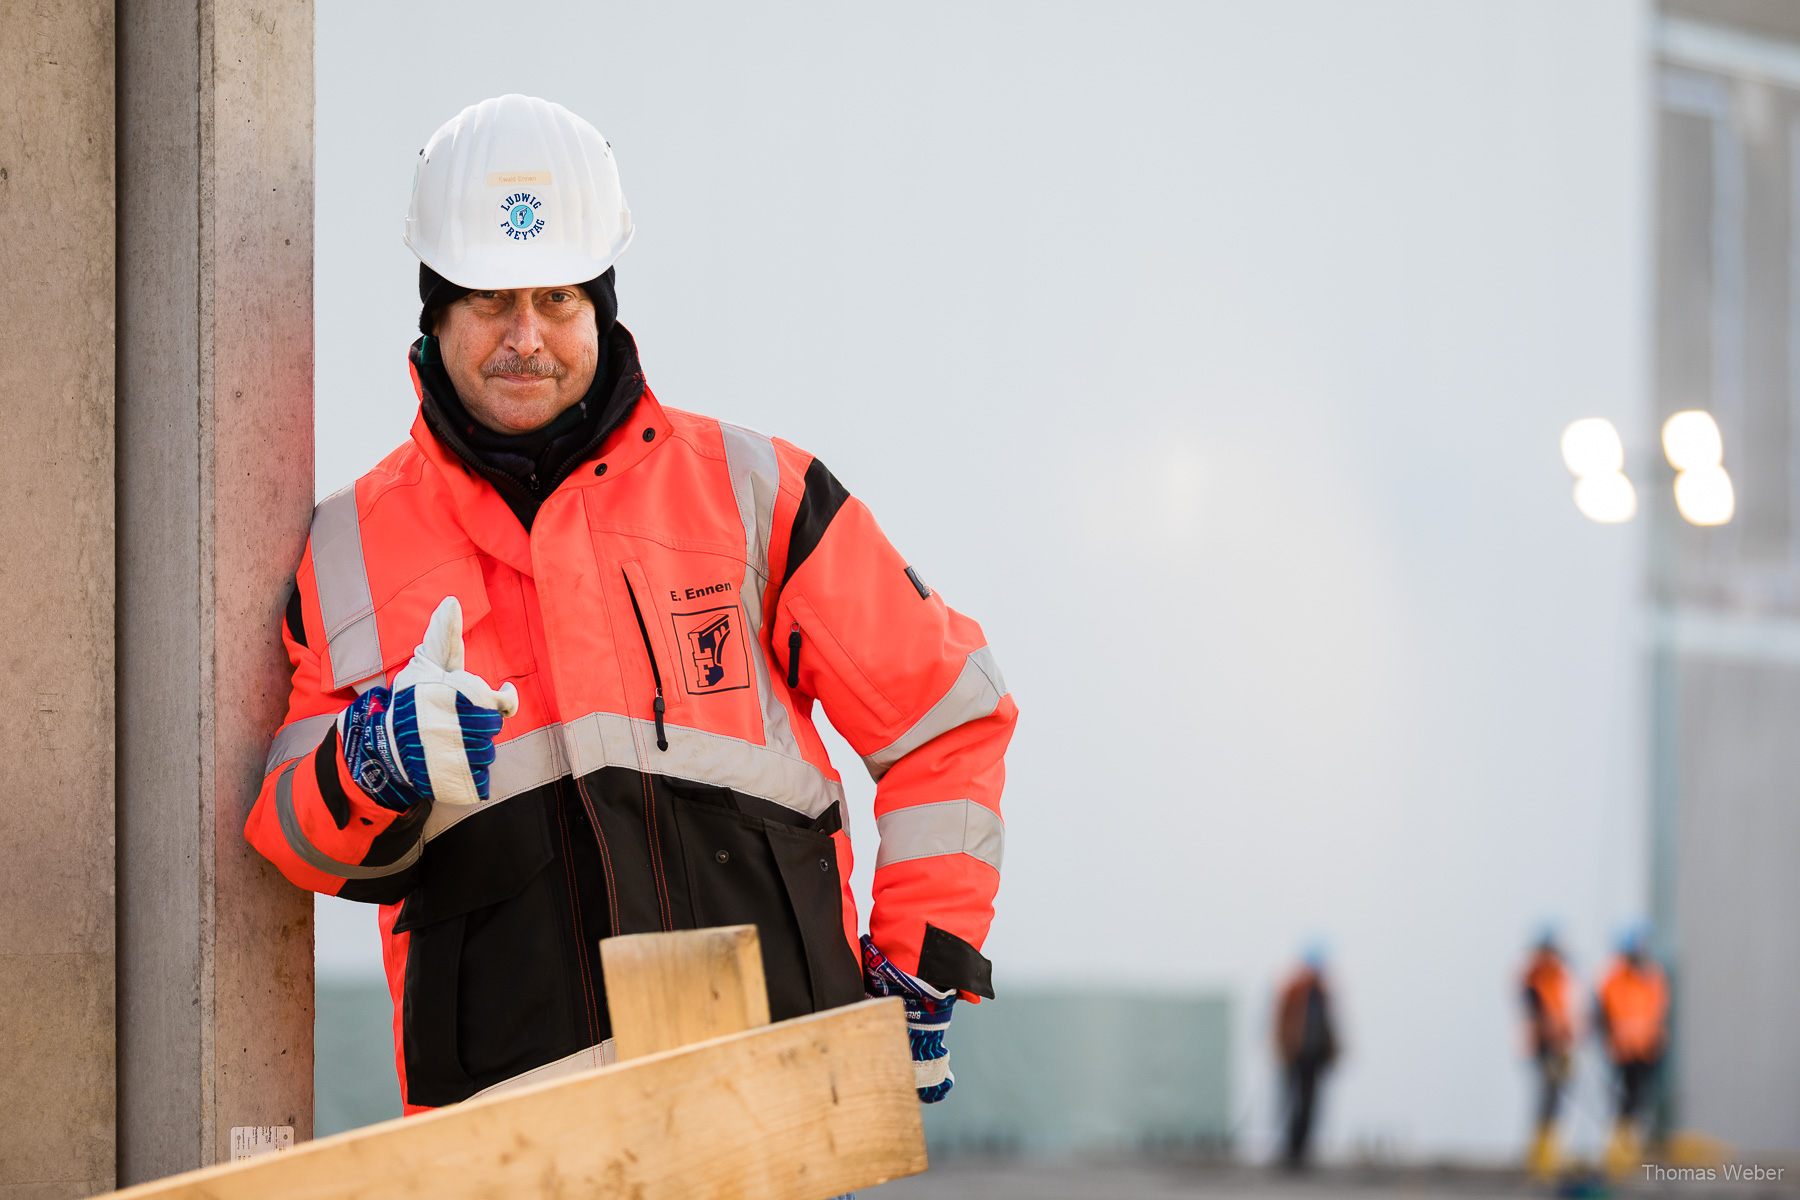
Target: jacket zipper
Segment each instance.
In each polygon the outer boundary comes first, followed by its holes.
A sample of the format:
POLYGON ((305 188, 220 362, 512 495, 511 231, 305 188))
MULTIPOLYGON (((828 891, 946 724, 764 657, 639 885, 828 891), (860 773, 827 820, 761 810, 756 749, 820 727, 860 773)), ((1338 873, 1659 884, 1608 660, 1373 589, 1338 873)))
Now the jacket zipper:
POLYGON ((798 623, 793 623, 788 640, 789 658, 787 673, 787 686, 791 689, 796 689, 798 685, 799 657, 802 639, 801 631, 798 623))
POLYGON ((654 721, 659 751, 667 752, 668 746, 664 725, 665 703, 660 671, 640 606, 628 575, 624 575, 628 592, 651 667, 655 689, 655 696, 653 704, 654 721))
MULTIPOLYGON (((662 927, 666 931, 674 928, 667 881, 664 875, 655 800, 649 771, 640 769, 639 774, 643 790, 645 827, 650 839, 651 863, 654 875, 662 927)), ((622 572, 651 668, 655 690, 653 709, 658 750, 666 753, 668 746, 664 725, 665 703, 659 667, 643 615, 628 573, 622 572)))

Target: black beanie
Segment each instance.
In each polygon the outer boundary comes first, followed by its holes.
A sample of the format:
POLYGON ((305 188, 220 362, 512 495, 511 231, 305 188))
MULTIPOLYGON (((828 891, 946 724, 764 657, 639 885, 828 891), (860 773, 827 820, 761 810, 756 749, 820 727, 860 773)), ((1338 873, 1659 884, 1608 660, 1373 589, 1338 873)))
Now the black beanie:
MULTIPOLYGON (((451 282, 421 262, 419 272, 419 292, 422 305, 419 326, 422 334, 433 335, 432 325, 439 311, 475 290, 451 282)), ((603 343, 617 317, 617 305, 614 268, 609 268, 605 273, 579 285, 589 296, 595 307, 597 326, 603 343)))

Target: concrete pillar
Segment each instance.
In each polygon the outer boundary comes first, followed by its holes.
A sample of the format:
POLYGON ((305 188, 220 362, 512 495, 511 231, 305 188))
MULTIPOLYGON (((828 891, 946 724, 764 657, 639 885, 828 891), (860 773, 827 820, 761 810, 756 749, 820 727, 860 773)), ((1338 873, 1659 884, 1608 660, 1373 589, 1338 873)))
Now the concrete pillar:
POLYGON ((312 12, 309 0, 122 0, 118 3, 119 503, 119 1179, 127 1184, 227 1158, 233 1126, 293 1126, 297 1140, 312 1135, 312 902, 251 851, 241 836, 271 734, 283 718, 288 671, 277 628, 312 509, 312 12))
POLYGON ((0 722, 7 734, 0 758, 0 1198, 26 1200, 84 1196, 111 1185, 114 1170, 113 623, 114 192, 112 0, 40 0, 6 8, 0 23, 0 331, 0 411, 9 459, 0 479, 0 722))

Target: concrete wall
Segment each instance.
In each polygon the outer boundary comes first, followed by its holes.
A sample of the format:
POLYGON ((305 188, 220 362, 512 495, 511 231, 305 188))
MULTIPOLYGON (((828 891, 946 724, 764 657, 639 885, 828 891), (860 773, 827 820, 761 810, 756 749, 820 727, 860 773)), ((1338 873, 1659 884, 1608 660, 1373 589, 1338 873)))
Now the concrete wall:
POLYGON ((1789 0, 1661 0, 1658 6, 1665 13, 1733 27, 1758 34, 1800 42, 1800 9, 1789 0))
POLYGON ((8 464, 0 479, 0 707, 9 736, 0 763, 0 1074, 0 1197, 12 1200, 83 1196, 110 1186, 114 1171, 113 630, 114 185, 112 4, 93 0, 43 0, 28 6, 8 6, 0 26, 0 316, 0 419, 6 431, 8 464))
POLYGON ((307 1, 119 4, 120 143, 119 678, 124 704, 119 719, 120 1181, 130 1183, 225 1158, 233 1125, 292 1125, 301 1140, 311 1135, 312 1029, 311 901, 250 850, 241 834, 271 734, 283 718, 288 674, 277 625, 306 533, 312 501, 312 11, 307 1))
POLYGON ((1793 934, 1800 905, 1800 871, 1794 868, 1800 844, 1800 806, 1795 803, 1796 780, 1800 780, 1800 741, 1794 734, 1800 708, 1800 663, 1747 662, 1692 657, 1681 668, 1679 864, 1674 897, 1679 944, 1677 1073, 1681 1084, 1677 1120, 1753 1150, 1800 1151, 1800 1038, 1795 1029, 1796 997, 1800 997, 1800 943, 1793 934))

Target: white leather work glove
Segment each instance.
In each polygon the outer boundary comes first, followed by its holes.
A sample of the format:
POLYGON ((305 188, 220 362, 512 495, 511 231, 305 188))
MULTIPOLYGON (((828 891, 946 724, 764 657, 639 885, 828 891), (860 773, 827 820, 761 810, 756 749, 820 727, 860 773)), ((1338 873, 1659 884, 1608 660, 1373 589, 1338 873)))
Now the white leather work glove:
POLYGON ((488 792, 488 770, 494 758, 494 736, 500 730, 501 719, 517 713, 517 691, 510 682, 496 690, 478 676, 464 670, 463 617, 459 600, 453 596, 445 598, 434 612, 413 658, 393 681, 393 703, 387 714, 388 735, 409 785, 439 804, 470 805, 485 802, 488 792))

